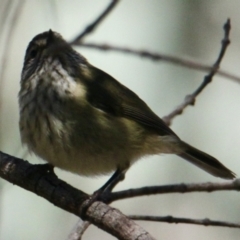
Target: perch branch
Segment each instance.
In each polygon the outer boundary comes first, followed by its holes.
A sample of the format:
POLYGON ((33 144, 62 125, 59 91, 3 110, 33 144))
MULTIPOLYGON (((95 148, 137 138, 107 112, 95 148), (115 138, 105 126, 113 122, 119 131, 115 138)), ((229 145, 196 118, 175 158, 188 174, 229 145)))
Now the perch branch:
POLYGON ((57 178, 52 169, 51 169, 45 165, 33 165, 21 159, 9 155, 2 152, 0 152, 0 177, 27 190, 31 191, 44 198, 58 207, 76 215, 93 224, 111 234, 117 238, 123 240, 138 239, 147 240, 154 239, 151 235, 133 221, 128 218, 118 210, 98 201, 92 203, 83 214, 83 208, 89 200, 89 196, 85 193, 69 185, 63 181, 57 178))
POLYGON ((109 203, 115 201, 129 198, 142 196, 159 194, 176 193, 202 192, 206 192, 221 191, 228 190, 239 191, 240 189, 240 179, 236 179, 232 181, 225 181, 221 183, 211 183, 213 182, 190 184, 175 184, 160 186, 154 186, 131 189, 109 193, 103 194, 102 198, 103 198, 105 202, 109 203))

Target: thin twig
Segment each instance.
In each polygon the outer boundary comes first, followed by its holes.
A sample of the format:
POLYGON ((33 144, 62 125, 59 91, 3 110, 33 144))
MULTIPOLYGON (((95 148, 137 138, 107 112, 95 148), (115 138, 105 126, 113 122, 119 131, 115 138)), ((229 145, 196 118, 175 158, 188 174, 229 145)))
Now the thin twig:
POLYGON ((220 64, 222 60, 228 46, 230 44, 229 35, 231 27, 230 23, 230 19, 227 19, 227 21, 224 25, 223 30, 224 28, 224 37, 222 41, 222 46, 220 52, 216 61, 213 65, 209 74, 205 76, 203 81, 199 87, 191 94, 186 96, 184 101, 178 106, 169 114, 162 118, 167 125, 170 125, 173 118, 181 114, 187 106, 195 104, 196 98, 202 91, 212 80, 213 77, 217 72, 220 66, 220 64))
POLYGON ((84 220, 79 219, 77 223, 74 227, 70 234, 69 235, 67 239, 68 240, 81 240, 84 233, 90 225, 91 223, 87 221, 82 221, 84 220))
POLYGON ((135 215, 129 215, 128 217, 132 219, 132 220, 149 221, 161 222, 174 223, 178 224, 179 223, 193 224, 205 226, 216 226, 234 228, 240 228, 240 224, 222 221, 211 220, 207 218, 203 219, 197 219, 181 218, 170 216, 166 216, 162 217, 158 216, 153 216, 135 215))
MULTIPOLYGON (((84 43, 82 43, 82 42, 80 43, 74 43, 73 45, 82 47, 93 48, 100 50, 107 51, 115 51, 124 53, 129 54, 131 54, 146 58, 157 61, 162 61, 179 66, 182 66, 190 69, 197 70, 204 72, 208 72, 212 70, 213 68, 212 66, 205 64, 192 60, 187 59, 180 57, 173 56, 160 53, 156 53, 150 52, 146 50, 136 50, 131 48, 115 46, 107 44, 84 43)), ((230 79, 238 83, 240 83, 240 77, 223 70, 218 70, 216 74, 223 77, 230 79)))
POLYGON ((84 31, 80 34, 73 40, 69 43, 72 44, 76 44, 80 42, 83 38, 84 37, 88 34, 89 34, 95 30, 95 29, 100 23, 111 11, 116 5, 119 1, 120 0, 111 0, 110 4, 107 7, 96 19, 95 21, 86 27, 84 31))
POLYGON ((8 24, 9 28, 9 31, 8 31, 5 43, 6 43, 3 51, 2 56, 0 68, 0 80, 1 84, 0 91, 0 96, 2 96, 2 92, 4 88, 3 85, 4 76, 7 64, 8 64, 8 60, 7 55, 8 57, 9 50, 11 46, 11 42, 14 38, 13 39, 13 34, 16 26, 18 22, 17 21, 20 15, 22 10, 25 3, 25 1, 19 1, 17 2, 16 3, 17 7, 16 5, 14 12, 12 14, 8 24))
POLYGON ((2 9, 0 13, 0 32, 2 33, 4 32, 4 28, 9 26, 5 23, 7 22, 10 10, 12 8, 12 4, 15 2, 11 1, 4 1, 2 2, 1 3, 1 9, 2 9))
POLYGON ((219 191, 230 190, 239 191, 240 189, 240 179, 236 179, 232 181, 225 181, 221 183, 211 183, 213 182, 190 184, 175 184, 160 186, 151 186, 133 189, 130 189, 126 190, 103 194, 102 198, 108 203, 115 201, 129 198, 142 196, 159 194, 176 193, 180 193, 201 192, 208 192, 219 191))
MULTIPOLYGON (((21 1, 17 1, 16 4, 17 5, 14 10, 13 14, 11 14, 11 17, 8 24, 9 28, 9 30, 6 37, 5 46, 1 56, 0 73, 0 109, 2 108, 3 102, 3 92, 5 89, 4 85, 5 83, 5 77, 4 79, 6 69, 8 64, 8 55, 10 51, 12 40, 14 39, 13 34, 18 21, 17 21, 20 15, 22 10, 25 3, 25 0, 21 1)), ((2 120, 0 117, 0 127, 1 125, 2 120)))

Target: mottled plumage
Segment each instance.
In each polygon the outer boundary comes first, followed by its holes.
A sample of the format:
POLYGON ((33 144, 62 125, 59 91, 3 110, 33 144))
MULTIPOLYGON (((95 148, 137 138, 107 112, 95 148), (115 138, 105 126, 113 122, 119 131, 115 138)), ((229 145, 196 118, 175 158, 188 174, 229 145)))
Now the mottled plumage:
POLYGON ((165 153, 172 153, 180 156, 215 176, 229 179, 234 178, 234 174, 217 160, 209 155, 194 148, 181 140, 136 94, 121 84, 109 75, 93 66, 82 56, 78 53, 58 34, 50 30, 38 35, 30 42, 26 52, 22 74, 21 87, 19 94, 20 118, 20 130, 22 142, 27 145, 28 149, 55 166, 82 175, 94 175, 105 174, 116 170, 120 172, 126 170, 134 162, 144 156, 165 153))

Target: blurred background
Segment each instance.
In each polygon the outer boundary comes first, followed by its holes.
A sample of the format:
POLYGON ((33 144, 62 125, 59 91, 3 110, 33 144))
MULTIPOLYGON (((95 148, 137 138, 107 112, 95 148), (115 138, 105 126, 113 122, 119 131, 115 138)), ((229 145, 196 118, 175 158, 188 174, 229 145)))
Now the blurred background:
MULTIPOLYGON (((190 0, 122 0, 95 32, 87 36, 84 42, 104 43, 137 49, 141 49, 193 59, 212 66, 218 55, 223 34, 222 27, 227 18, 231 18, 232 28, 230 35, 231 43, 221 64, 221 68, 240 77, 240 17, 239 13, 240 1, 236 0, 221 1, 215 0, 194 1, 190 0)), ((32 163, 41 163, 41 160, 26 153, 26 149, 21 146, 18 128, 18 95, 20 76, 25 50, 29 42, 36 34, 51 29, 60 32, 64 38, 70 41, 76 36, 103 11, 108 4, 108 0, 89 1, 85 0, 74 0, 70 1, 58 0, 46 1, 0 0, 0 149, 2 151, 27 160, 32 163)), ((188 107, 181 116, 175 118, 171 127, 182 139, 220 159, 226 166, 240 176, 240 106, 240 84, 229 79, 215 76, 213 81, 198 98, 194 107, 188 107)), ((203 79, 205 73, 177 66, 167 63, 111 51, 107 52, 79 47, 75 49, 82 53, 91 63, 107 72, 138 94, 160 116, 164 116, 181 103, 186 95, 194 91, 203 79)), ((12 184, 0 179, 0 240, 30 239, 65 240, 79 218, 54 206, 45 200, 12 184)), ((223 191, 211 193, 167 194, 125 200, 111 204, 126 214, 172 215, 177 217, 198 218, 208 218, 218 220, 240 222, 240 196, 238 192, 223 191)), ((125 181, 118 185, 117 190, 153 185, 159 185, 176 183, 215 182, 224 181, 213 177, 176 156, 174 155, 149 157, 136 163, 127 173, 125 181)), ((239 230, 226 228, 162 223, 138 222, 158 239, 169 240, 173 239, 218 240, 239 239, 239 230)), ((61 179, 90 194, 103 184, 110 176, 88 178, 79 176, 57 169, 56 173, 61 179)), ((82 239, 113 239, 113 237, 91 225, 82 239)))

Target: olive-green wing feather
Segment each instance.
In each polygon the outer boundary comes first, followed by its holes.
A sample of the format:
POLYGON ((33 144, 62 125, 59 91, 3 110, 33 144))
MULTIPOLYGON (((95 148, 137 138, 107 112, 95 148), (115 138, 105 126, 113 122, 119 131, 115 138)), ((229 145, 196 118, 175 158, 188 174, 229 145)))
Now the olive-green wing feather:
POLYGON ((121 117, 125 117, 133 120, 141 124, 153 129, 160 135, 176 135, 147 105, 144 101, 139 98, 136 94, 106 73, 92 66, 93 80, 87 82, 88 90, 88 100, 93 106, 102 110, 109 114, 121 117))
MULTIPOLYGON (((87 83, 89 89, 88 101, 94 106, 114 116, 123 117, 133 120, 153 130, 160 135, 173 135, 178 138, 174 132, 148 107, 146 103, 139 98, 136 94, 118 82, 110 76, 102 71, 97 69, 93 67, 94 78, 91 82, 87 83)), ((181 144, 183 152, 178 154, 179 156, 203 169, 211 174, 222 178, 231 179, 235 177, 235 174, 228 169, 215 158, 195 148, 184 142, 180 141, 179 140, 179 144, 181 144)))

